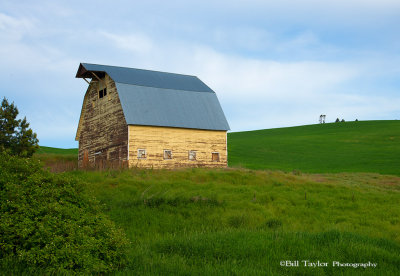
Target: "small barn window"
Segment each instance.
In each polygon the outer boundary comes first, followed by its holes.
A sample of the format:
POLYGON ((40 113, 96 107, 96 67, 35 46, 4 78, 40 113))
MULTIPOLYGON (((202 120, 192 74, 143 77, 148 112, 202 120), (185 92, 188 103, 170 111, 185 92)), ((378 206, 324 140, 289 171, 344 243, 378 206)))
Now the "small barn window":
POLYGON ((172 159, 172 151, 170 150, 164 150, 164 160, 171 159, 172 159))
POLYGON ((192 161, 195 161, 196 159, 196 151, 192 150, 191 149, 188 153, 188 159, 192 161))
POLYGON ((145 149, 138 149, 138 159, 146 159, 147 156, 146 151, 145 149))
POLYGON ((106 83, 104 78, 100 81, 99 82, 97 87, 98 91, 98 95, 99 99, 105 97, 107 94, 107 88, 106 83))
POLYGON ((219 152, 212 152, 212 161, 219 162, 219 152))
POLYGON ((99 98, 102 98, 106 96, 107 94, 107 89, 105 88, 101 90, 99 90, 99 98))

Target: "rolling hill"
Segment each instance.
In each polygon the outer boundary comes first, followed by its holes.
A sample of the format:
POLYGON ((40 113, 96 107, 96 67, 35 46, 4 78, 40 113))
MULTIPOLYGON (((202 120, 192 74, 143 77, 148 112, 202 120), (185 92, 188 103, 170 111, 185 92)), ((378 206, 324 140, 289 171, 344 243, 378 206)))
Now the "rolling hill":
POLYGON ((69 155, 77 155, 78 153, 78 149, 76 148, 67 149, 57 148, 52 147, 40 146, 40 147, 36 153, 39 154, 50 154, 69 155))
POLYGON ((400 175, 399 157, 400 153, 400 121, 394 120, 392 121, 366 121, 322 124, 283 128, 231 133, 228 134, 228 158, 230 167, 243 167, 253 169, 267 169, 289 171, 298 170, 303 172, 316 173, 357 172, 373 172, 400 175))

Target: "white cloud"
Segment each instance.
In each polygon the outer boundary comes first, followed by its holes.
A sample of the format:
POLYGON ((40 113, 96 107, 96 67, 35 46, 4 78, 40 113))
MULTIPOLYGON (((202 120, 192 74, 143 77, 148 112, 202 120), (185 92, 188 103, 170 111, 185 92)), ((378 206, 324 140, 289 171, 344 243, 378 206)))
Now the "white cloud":
POLYGON ((337 63, 304 61, 300 62, 279 62, 268 60, 256 60, 237 57, 232 57, 217 53, 211 50, 199 50, 196 54, 195 62, 202 64, 197 66, 199 73, 203 78, 207 82, 220 94, 239 99, 240 98, 245 101, 252 98, 268 97, 270 99, 275 99, 290 98, 294 100, 315 95, 317 93, 324 92, 357 76, 359 73, 353 64, 347 63, 337 63), (247 95, 244 99, 242 95, 247 95))
POLYGON ((140 34, 136 33, 132 33, 127 35, 119 35, 103 31, 99 31, 99 34, 113 43, 113 46, 122 49, 130 51, 141 54, 149 53, 154 49, 153 44, 151 40, 147 36, 140 34))
POLYGON ((0 12, 0 38, 3 43, 5 42, 16 41, 20 40, 25 34, 31 33, 35 31, 35 24, 34 20, 26 18, 19 18, 8 15, 0 12))
POLYGON ((2 61, 2 67, 0 70, 3 74, 13 71, 18 71, 20 74, 30 72, 28 73, 50 70, 48 71, 60 70, 60 68, 65 68, 64 64, 68 62, 63 52, 59 48, 40 40, 42 39, 35 39, 47 31, 41 28, 43 27, 37 19, 33 18, 10 16, 0 12, 0 57, 2 61))

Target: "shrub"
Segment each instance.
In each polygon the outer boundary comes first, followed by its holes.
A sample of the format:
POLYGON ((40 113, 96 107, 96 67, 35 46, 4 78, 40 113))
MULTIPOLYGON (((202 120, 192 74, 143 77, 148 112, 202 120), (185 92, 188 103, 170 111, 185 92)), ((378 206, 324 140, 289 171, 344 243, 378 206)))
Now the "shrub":
POLYGON ((55 175, 43 170, 38 161, 10 156, 3 152, 0 156, 0 234, 0 258, 10 260, 33 267, 44 268, 53 273, 75 272, 92 273, 108 272, 123 266, 126 261, 124 256, 128 242, 122 231, 116 228, 114 224, 101 212, 99 203, 95 200, 88 197, 83 191, 84 186, 73 179, 62 175, 55 175))

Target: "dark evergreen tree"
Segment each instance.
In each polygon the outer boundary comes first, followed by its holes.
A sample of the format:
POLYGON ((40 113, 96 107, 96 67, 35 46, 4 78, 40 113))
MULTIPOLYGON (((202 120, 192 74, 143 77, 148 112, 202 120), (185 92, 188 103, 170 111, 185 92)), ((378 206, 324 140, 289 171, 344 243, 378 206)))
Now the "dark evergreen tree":
POLYGON ((337 118, 335 122, 337 123, 340 122, 339 118, 337 118))
POLYGON ((0 151, 7 151, 11 154, 26 157, 30 157, 38 148, 38 142, 37 135, 29 128, 29 124, 24 116, 24 119, 16 119, 19 113, 17 108, 14 103, 10 104, 9 103, 5 96, 1 104, 0 113, 0 151))

